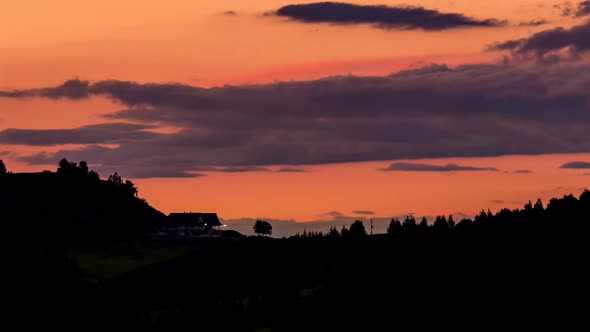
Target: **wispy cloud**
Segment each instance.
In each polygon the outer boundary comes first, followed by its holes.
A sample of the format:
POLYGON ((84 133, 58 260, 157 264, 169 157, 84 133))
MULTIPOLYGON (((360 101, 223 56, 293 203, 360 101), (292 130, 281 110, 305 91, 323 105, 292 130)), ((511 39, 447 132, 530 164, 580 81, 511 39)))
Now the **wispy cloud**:
POLYGON ((573 17, 577 18, 584 17, 590 15, 590 1, 586 0, 579 3, 575 6, 569 1, 565 1, 552 6, 560 12, 561 16, 568 17, 573 17))
POLYGON ((248 166, 237 166, 233 167, 221 167, 210 169, 215 172, 232 173, 255 172, 267 172, 272 171, 269 169, 264 167, 248 166))
POLYGON ((578 58, 579 53, 590 50, 590 20, 583 24, 572 27, 568 29, 561 27, 542 31, 534 34, 530 37, 499 42, 493 44, 488 46, 488 50, 495 51, 509 51, 516 59, 521 60, 536 59, 543 62, 557 62, 564 59, 570 60, 578 58))
POLYGON ((319 2, 321 3, 299 4, 289 5, 279 8, 273 15, 307 23, 327 23, 344 25, 357 24, 370 24, 382 29, 408 29, 441 30, 462 27, 491 27, 503 25, 504 22, 494 19, 488 19, 480 20, 456 13, 443 13, 421 7, 405 6, 363 5, 335 2, 319 2))
POLYGON ((309 172, 308 170, 303 168, 289 167, 283 167, 278 169, 277 168, 276 172, 285 173, 305 173, 309 172))
POLYGON ((526 22, 522 22, 517 25, 521 26, 537 26, 544 25, 549 23, 550 22, 544 19, 537 19, 535 20, 528 21, 526 22))
POLYGON ((62 85, 54 87, 37 89, 10 91, 0 91, 0 97, 18 98, 27 97, 45 97, 51 99, 67 98, 70 99, 81 99, 88 98, 91 92, 90 89, 90 82, 77 79, 65 81, 62 85))
POLYGON ((590 162, 578 161, 573 161, 564 164, 560 166, 560 168, 565 169, 590 169, 590 162))
POLYGON ((364 210, 356 210, 352 211, 353 214, 362 215, 374 215, 375 213, 374 211, 364 210))
POLYGON ((498 171, 498 168, 488 167, 482 167, 464 166, 450 163, 443 165, 439 165, 418 163, 398 162, 392 164, 385 168, 381 168, 378 170, 385 171, 392 171, 415 172, 441 172, 464 171, 498 171))
POLYGON ((575 14, 576 17, 582 17, 590 15, 590 1, 583 1, 579 3, 576 11, 575 14))

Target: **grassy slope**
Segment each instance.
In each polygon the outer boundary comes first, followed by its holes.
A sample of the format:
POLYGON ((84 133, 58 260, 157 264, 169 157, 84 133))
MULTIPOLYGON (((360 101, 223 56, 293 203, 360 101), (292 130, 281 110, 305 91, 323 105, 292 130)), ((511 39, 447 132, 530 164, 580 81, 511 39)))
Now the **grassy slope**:
POLYGON ((118 242, 88 246, 84 248, 75 248, 67 250, 67 256, 75 260, 84 273, 87 281, 98 282, 110 280, 140 268, 168 261, 174 258, 182 256, 194 249, 190 245, 180 244, 165 243, 147 240, 137 241, 118 242))

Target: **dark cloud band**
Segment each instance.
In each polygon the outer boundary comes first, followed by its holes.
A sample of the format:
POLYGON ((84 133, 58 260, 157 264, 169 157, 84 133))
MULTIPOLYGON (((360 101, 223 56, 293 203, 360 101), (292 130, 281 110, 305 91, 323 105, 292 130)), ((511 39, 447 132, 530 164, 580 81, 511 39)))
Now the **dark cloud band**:
POLYGON ((123 123, 109 123, 105 124, 92 125, 71 129, 46 129, 42 130, 20 129, 7 129, 0 131, 0 144, 15 144, 39 146, 50 146, 68 144, 92 144, 96 143, 111 144, 121 143, 132 140, 145 140, 153 138, 160 135, 145 130, 154 129, 154 126, 146 125, 123 123))
POLYGON ((360 161, 495 156, 509 154, 530 154, 590 152, 590 113, 588 109, 590 78, 590 65, 561 64, 553 66, 508 66, 476 65, 453 68, 437 65, 381 77, 333 77, 303 82, 286 82, 248 86, 229 86, 207 89, 178 84, 145 84, 111 80, 92 83, 73 80, 57 87, 16 91, 0 92, 5 97, 79 98, 83 96, 100 96, 110 98, 127 108, 109 115, 110 120, 146 124, 142 125, 104 124, 74 129, 42 130, 9 129, 0 132, 0 141, 4 144, 52 145, 66 143, 90 144, 85 148, 23 157, 23 161, 33 164, 53 164, 61 158, 101 162, 107 171, 118 170, 131 177, 167 176, 196 176, 208 171, 257 170, 283 164, 283 172, 298 170, 304 165, 360 161), (161 125, 181 128, 180 132, 165 134, 153 132, 148 128, 161 125), (103 143, 115 143, 116 147, 103 147, 103 143))

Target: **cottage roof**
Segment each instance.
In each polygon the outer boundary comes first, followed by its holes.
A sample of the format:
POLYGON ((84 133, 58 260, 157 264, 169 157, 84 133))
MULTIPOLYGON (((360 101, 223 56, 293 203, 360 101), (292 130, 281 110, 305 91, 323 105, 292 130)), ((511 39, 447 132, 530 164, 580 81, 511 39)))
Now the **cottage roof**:
POLYGON ((171 226, 206 226, 220 226, 222 225, 216 213, 194 213, 191 212, 187 213, 169 213, 166 223, 171 226))

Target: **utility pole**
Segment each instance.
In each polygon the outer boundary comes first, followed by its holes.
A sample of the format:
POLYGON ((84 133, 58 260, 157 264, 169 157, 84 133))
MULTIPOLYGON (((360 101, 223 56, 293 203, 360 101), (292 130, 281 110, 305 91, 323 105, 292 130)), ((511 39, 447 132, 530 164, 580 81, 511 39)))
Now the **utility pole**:
POLYGON ((370 222, 370 235, 373 235, 373 220, 371 217, 370 222))

